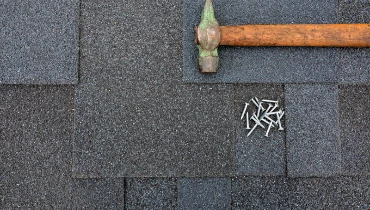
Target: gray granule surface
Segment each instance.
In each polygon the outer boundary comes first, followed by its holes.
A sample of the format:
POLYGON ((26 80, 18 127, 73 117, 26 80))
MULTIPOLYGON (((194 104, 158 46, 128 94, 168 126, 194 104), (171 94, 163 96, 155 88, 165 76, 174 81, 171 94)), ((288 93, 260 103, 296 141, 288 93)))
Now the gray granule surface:
POLYGON ((232 178, 232 209, 238 210, 245 209, 288 209, 288 193, 287 178, 278 176, 274 177, 259 177, 248 176, 244 177, 238 177, 232 178))
POLYGON ((339 107, 341 136, 342 169, 342 173, 346 175, 368 175, 370 172, 370 141, 370 86, 356 86, 344 85, 340 87, 339 107))
POLYGON ((345 188, 347 186, 342 186, 341 178, 335 177, 330 178, 306 178, 292 179, 288 179, 288 202, 291 209, 340 209, 342 201, 342 195, 341 197, 342 188, 345 188))
POLYGON ((0 85, 0 182, 0 209, 70 209, 71 197, 71 168, 72 156, 71 152, 72 148, 71 141, 73 132, 74 98, 74 88, 69 86, 52 86, 46 87, 24 86, 14 86, 0 85))
POLYGON ((177 178, 126 178, 125 193, 125 209, 129 210, 142 209, 154 210, 155 209, 177 209, 177 178))
MULTIPOLYGON (((291 83, 314 82, 337 82, 337 72, 339 57, 339 49, 335 48, 314 48, 292 47, 227 47, 223 46, 219 47, 220 64, 218 74, 204 74, 198 73, 198 50, 194 42, 195 36, 194 27, 199 24, 204 0, 184 0, 183 37, 183 81, 191 83, 217 83, 221 82, 232 83, 291 83)), ((315 1, 317 0, 299 1, 287 0, 271 2, 267 1, 254 0, 250 1, 238 0, 232 2, 225 0, 214 0, 215 14, 217 19, 221 25, 254 24, 301 23, 334 23, 338 22, 338 0, 333 0, 315 1)))
MULTIPOLYGON (((369 56, 370 50, 365 48, 366 49, 356 48, 342 48, 340 54, 340 68, 338 69, 339 73, 339 82, 342 84, 370 84, 370 72, 369 68, 370 64, 369 56)), ((361 1, 355 0, 339 0, 340 9, 339 7, 340 22, 345 23, 370 23, 370 2, 362 0, 361 1)))
POLYGON ((261 176, 257 177, 249 176, 244 177, 238 177, 232 178, 232 208, 237 210, 242 209, 369 209, 370 205, 370 192, 369 188, 370 180, 368 177, 343 177, 321 178, 288 178, 279 176, 275 177, 265 177, 261 176))
POLYGON ((55 1, 43 0, 34 1, 26 0, 1 0, 0 6, 0 84, 76 84, 78 80, 78 28, 79 6, 79 0, 53 0, 55 1))
POLYGON ((124 209, 124 178, 105 178, 101 179, 73 179, 73 191, 72 195, 73 203, 73 209, 124 209))
MULTIPOLYGON (((279 101, 279 108, 284 109, 284 90, 283 85, 275 85, 257 84, 255 85, 236 85, 235 92, 234 104, 235 109, 234 113, 235 117, 236 140, 235 144, 236 164, 236 174, 241 175, 285 175, 286 170, 285 155, 285 131, 278 131, 277 128, 270 128, 269 137, 265 137, 267 127, 264 129, 259 127, 255 129, 253 133, 248 137, 247 136, 250 130, 246 130, 246 123, 245 116, 243 120, 240 119, 246 102, 256 96, 259 100, 266 99, 279 101)), ((248 109, 249 117, 251 117, 252 112, 257 112, 255 105, 250 102, 250 104, 248 109)), ((282 126, 285 127, 284 122, 285 117, 282 118, 282 126)), ((252 128, 254 125, 250 119, 250 127, 252 128)))
POLYGON ((337 85, 331 84, 285 84, 286 124, 287 158, 287 166, 288 176, 294 177, 321 176, 332 176, 340 173, 341 160, 339 132, 338 105, 338 89, 337 85))
POLYGON ((233 87, 221 84, 215 85, 182 85, 181 74, 182 59, 181 50, 181 2, 157 1, 137 1, 123 2, 118 0, 106 2, 96 1, 82 1, 81 58, 81 81, 76 90, 76 135, 74 141, 74 157, 73 176, 78 177, 97 177, 106 176, 110 177, 175 176, 219 176, 232 174, 234 165, 233 153, 233 104, 232 95, 233 87))
POLYGON ((231 197, 231 183, 230 178, 180 178, 178 181, 178 210, 190 210, 195 209, 212 210, 216 209, 223 210, 230 209, 231 197))
POLYGON ((342 199, 341 206, 342 204, 342 209, 370 209, 370 177, 368 176, 359 176, 357 177, 345 177, 341 179, 341 195, 342 199))

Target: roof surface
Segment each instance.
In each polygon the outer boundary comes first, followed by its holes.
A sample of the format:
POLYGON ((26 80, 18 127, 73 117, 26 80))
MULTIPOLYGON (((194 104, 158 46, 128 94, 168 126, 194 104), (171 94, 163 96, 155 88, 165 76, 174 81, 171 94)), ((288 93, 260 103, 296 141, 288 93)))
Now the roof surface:
MULTIPOLYGON (((48 4, 42 1, 1 1, 0 6, 0 24, 6 29, 0 32, 2 50, 0 58, 0 209, 262 209, 370 209, 370 83, 368 49, 298 48, 221 48, 220 53, 222 65, 218 74, 211 76, 200 75, 197 71, 193 29, 200 15, 203 0, 165 1, 144 1, 54 0, 48 4), (285 131, 271 130, 269 138, 264 137, 266 130, 258 129, 249 137, 240 118, 245 103, 253 97, 278 100, 286 113, 282 123, 285 131)), ((216 15, 221 24, 266 23, 300 23, 369 22, 370 2, 350 0, 300 1, 283 0, 278 3, 271 1, 214 0, 216 15)))

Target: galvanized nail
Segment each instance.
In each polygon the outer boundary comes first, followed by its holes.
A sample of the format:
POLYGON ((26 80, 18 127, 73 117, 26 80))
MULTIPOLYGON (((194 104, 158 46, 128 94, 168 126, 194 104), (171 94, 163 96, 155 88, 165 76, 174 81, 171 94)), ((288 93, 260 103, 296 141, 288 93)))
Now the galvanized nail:
POLYGON ((262 119, 260 120, 266 123, 266 124, 270 124, 271 122, 270 120, 270 122, 264 119, 262 119))
POLYGON ((249 130, 250 129, 249 120, 249 115, 247 111, 246 116, 247 123, 246 121, 247 125, 247 128, 245 128, 249 130))
POLYGON ((268 116, 266 114, 264 117, 270 121, 274 122, 275 121, 268 116))
POLYGON ((258 109, 257 116, 261 116, 260 115, 261 108, 263 108, 262 105, 262 104, 260 101, 258 104, 258 109))
POLYGON ((266 112, 269 112, 270 110, 273 106, 272 104, 269 104, 268 109, 267 107, 266 112))
POLYGON ((281 112, 281 114, 277 116, 277 123, 279 126, 278 130, 283 131, 281 130, 285 130, 284 129, 281 124, 281 118, 283 117, 284 113, 285 112, 281 112))
POLYGON ((278 104, 274 104, 276 105, 270 110, 271 112, 275 111, 276 108, 278 108, 278 104))
POLYGON ((262 100, 263 102, 272 103, 278 104, 278 101, 270 100, 262 100))
POLYGON ((273 122, 270 122, 269 126, 265 135, 267 138, 270 130, 272 126, 273 127, 272 123, 273 125, 273 122))
MULTIPOLYGON (((248 108, 249 103, 245 103, 245 106, 241 116, 241 120, 242 120, 247 110, 247 106, 248 108)), ((248 118, 248 117, 247 116, 247 118, 248 118)))
POLYGON ((271 112, 265 114, 267 115, 276 115, 282 113, 279 111, 275 112, 271 112))
POLYGON ((250 118, 254 121, 255 121, 256 124, 263 128, 265 128, 258 119, 254 113, 253 116, 250 118))
POLYGON ((257 108, 258 106, 258 104, 254 99, 253 97, 250 101, 252 101, 253 105, 254 103, 257 108))
POLYGON ((257 125, 256 123, 255 125, 247 135, 247 137, 251 135, 254 130, 256 129, 257 125))

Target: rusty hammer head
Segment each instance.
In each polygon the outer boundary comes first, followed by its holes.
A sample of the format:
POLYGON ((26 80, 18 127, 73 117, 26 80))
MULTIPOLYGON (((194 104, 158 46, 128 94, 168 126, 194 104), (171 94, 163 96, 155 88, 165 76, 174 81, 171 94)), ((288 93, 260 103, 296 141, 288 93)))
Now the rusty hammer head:
POLYGON ((203 10, 200 24, 196 28, 196 37, 195 41, 199 50, 199 59, 198 57, 199 65, 199 69, 201 73, 216 73, 217 71, 219 61, 218 52, 218 47, 220 40, 220 28, 219 24, 214 15, 214 11, 213 6, 211 0, 206 0, 205 5, 203 10))

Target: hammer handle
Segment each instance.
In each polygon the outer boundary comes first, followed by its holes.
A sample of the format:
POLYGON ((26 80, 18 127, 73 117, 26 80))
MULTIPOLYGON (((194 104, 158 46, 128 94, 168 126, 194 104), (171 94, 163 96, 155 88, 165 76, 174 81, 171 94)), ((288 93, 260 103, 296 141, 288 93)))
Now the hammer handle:
POLYGON ((370 47, 370 24, 280 24, 278 25, 252 25, 230 26, 221 26, 221 37, 219 45, 236 46, 291 46, 324 47, 370 47))

